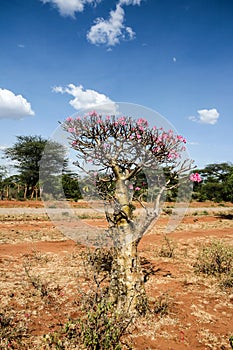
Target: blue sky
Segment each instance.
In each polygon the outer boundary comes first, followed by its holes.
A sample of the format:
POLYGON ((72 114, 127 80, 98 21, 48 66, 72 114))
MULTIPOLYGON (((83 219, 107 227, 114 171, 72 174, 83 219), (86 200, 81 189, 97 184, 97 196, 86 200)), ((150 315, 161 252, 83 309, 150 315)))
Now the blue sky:
POLYGON ((157 111, 171 122, 179 132, 188 139, 188 151, 199 167, 216 162, 233 161, 232 153, 233 99, 233 2, 229 0, 56 0, 1 0, 0 7, 0 128, 1 132, 0 149, 12 145, 16 140, 16 135, 41 135, 47 138, 51 135, 61 121, 81 108, 90 107, 98 102, 118 101, 138 104, 157 111))

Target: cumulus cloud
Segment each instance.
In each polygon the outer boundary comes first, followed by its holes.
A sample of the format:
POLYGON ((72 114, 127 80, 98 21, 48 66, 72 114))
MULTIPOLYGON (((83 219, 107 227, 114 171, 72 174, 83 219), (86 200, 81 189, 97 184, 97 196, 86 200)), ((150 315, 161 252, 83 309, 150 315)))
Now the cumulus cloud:
POLYGON ((1 89, 0 87, 0 119, 21 119, 26 116, 31 116, 35 115, 34 111, 31 108, 31 106, 29 102, 21 95, 15 95, 12 91, 5 89, 1 89))
POLYGON ((204 124, 208 124, 213 125, 217 123, 219 117, 219 113, 216 108, 211 108, 213 109, 202 109, 197 111, 199 115, 198 117, 192 116, 189 117, 189 119, 195 122, 198 122, 204 124))
MULTIPOLYGON (((124 24, 125 16, 125 12, 122 6, 136 5, 140 5, 143 0, 118 0, 115 10, 111 10, 109 15, 109 19, 105 19, 101 17, 97 18, 87 34, 87 38, 89 42, 96 45, 103 44, 109 46, 113 46, 117 44, 122 40, 131 40, 135 37, 135 33, 132 28, 124 24)), ((59 13, 63 16, 69 16, 75 19, 75 12, 83 12, 85 5, 91 5, 95 6, 103 0, 39 0, 44 4, 48 3, 52 5, 58 9, 59 13)))
POLYGON ((82 85, 76 86, 73 84, 69 84, 65 87, 57 86, 53 88, 53 91, 57 93, 62 93, 62 94, 66 93, 72 96, 73 98, 69 103, 73 108, 77 110, 84 109, 89 109, 87 110, 96 109, 100 113, 111 113, 115 114, 117 110, 117 106, 115 102, 112 101, 109 97, 94 90, 88 89, 85 90, 82 85))
POLYGON ((93 44, 97 45, 101 44, 105 44, 108 46, 113 46, 117 44, 122 40, 131 40, 135 38, 135 33, 131 27, 125 26, 124 22, 125 18, 125 12, 122 6, 124 5, 128 6, 129 5, 140 5, 141 0, 120 0, 117 4, 115 10, 110 11, 109 17, 108 21, 102 18, 97 18, 94 25, 91 28, 87 34, 87 39, 93 44))
POLYGON ((59 13, 63 16, 69 16, 74 18, 75 16, 75 12, 83 12, 84 8, 86 4, 95 5, 103 0, 39 0, 44 3, 42 4, 50 3, 58 9, 59 13))

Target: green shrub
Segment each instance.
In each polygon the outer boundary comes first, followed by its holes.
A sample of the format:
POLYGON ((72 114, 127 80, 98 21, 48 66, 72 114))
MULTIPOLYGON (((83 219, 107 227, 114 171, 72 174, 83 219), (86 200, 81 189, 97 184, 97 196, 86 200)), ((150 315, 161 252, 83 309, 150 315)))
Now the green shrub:
POLYGON ((93 305, 93 309, 88 311, 88 312, 81 320, 81 328, 82 330, 81 334, 84 346, 88 349, 92 350, 96 350, 100 349, 105 350, 120 350, 121 348, 120 338, 127 327, 127 322, 125 318, 121 314, 116 312, 114 307, 106 298, 102 298, 93 305))
POLYGON ((233 274, 233 248, 224 244, 220 241, 213 241, 210 245, 202 247, 200 251, 198 256, 197 261, 194 266, 197 273, 203 273, 209 275, 219 276, 224 274, 227 275, 233 274))

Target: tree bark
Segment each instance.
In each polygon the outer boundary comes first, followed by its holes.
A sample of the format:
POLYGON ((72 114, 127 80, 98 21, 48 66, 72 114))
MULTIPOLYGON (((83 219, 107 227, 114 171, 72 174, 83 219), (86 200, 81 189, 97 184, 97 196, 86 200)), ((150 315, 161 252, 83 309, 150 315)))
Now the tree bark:
POLYGON ((26 200, 27 197, 28 187, 25 183, 24 190, 24 199, 26 200))
POLYGON ((145 313, 146 309, 146 297, 144 285, 144 280, 140 265, 137 247, 140 240, 137 236, 133 219, 133 215, 128 196, 128 189, 124 180, 120 176, 116 182, 116 188, 115 195, 116 203, 114 211, 114 220, 115 228, 114 226, 115 233, 114 238, 116 251, 116 255, 113 262, 111 274, 110 289, 111 300, 116 304, 119 311, 130 313, 145 313))

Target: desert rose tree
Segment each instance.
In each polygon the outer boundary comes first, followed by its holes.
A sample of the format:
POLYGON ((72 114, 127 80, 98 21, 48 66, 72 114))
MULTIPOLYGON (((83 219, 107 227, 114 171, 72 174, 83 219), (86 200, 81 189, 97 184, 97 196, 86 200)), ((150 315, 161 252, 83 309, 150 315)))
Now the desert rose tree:
POLYGON ((111 279, 109 288, 111 301, 116 303, 117 307, 126 311, 135 312, 144 312, 145 300, 146 300, 143 275, 141 271, 137 248, 141 238, 158 214, 158 203, 162 193, 171 181, 185 173, 193 167, 190 160, 181 158, 184 152, 186 140, 181 135, 175 135, 172 130, 165 131, 161 128, 149 127, 148 121, 142 118, 135 120, 130 117, 102 116, 93 111, 81 117, 67 118, 62 125, 64 130, 68 132, 71 146, 76 152, 78 161, 76 165, 89 176, 93 178, 95 190, 99 197, 104 200, 106 217, 109 225, 105 235, 112 239, 115 251, 111 274, 111 279), (136 216, 133 203, 136 198, 147 213, 143 216, 136 216), (165 179, 161 185, 160 181, 164 170, 169 171, 170 177, 165 179), (146 205, 146 198, 152 194, 154 206, 146 205), (146 181, 138 183, 143 174, 146 181))

